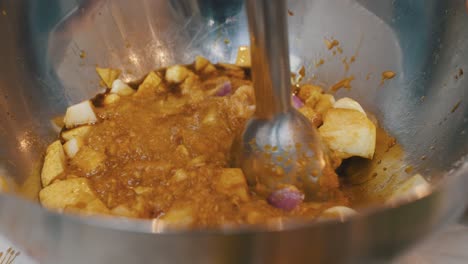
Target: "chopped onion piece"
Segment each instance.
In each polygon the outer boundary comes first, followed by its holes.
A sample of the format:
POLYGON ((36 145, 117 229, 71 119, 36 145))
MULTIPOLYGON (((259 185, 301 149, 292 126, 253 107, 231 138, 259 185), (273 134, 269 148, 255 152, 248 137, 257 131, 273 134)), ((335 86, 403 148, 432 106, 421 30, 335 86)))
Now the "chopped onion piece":
POLYGON ((290 211, 297 207, 304 199, 304 194, 296 188, 293 186, 289 186, 284 188, 275 191, 271 193, 267 200, 269 204, 277 208, 282 209, 286 211, 290 211))
POLYGON ((165 77, 167 81, 174 83, 182 83, 188 76, 190 72, 186 67, 180 65, 177 65, 167 68, 165 77))
POLYGON ((77 137, 78 138, 73 138, 66 142, 63 146, 64 150, 68 157, 73 158, 79 150, 83 144, 83 142, 81 138, 77 137))
POLYGON ((357 214, 358 213, 354 210, 348 207, 344 206, 337 206, 329 208, 323 212, 322 213, 320 217, 322 219, 339 219, 342 221, 357 214))
POLYGON ((349 109, 356 110, 366 115, 365 111, 364 110, 360 104, 356 101, 350 98, 346 97, 344 97, 335 102, 333 106, 334 108, 349 109))
POLYGON ((66 128, 69 128, 85 124, 94 124, 97 120, 97 118, 94 112, 93 106, 89 100, 77 104, 69 107, 68 106, 64 119, 64 121, 66 128))
POLYGON ((121 96, 127 96, 132 94, 136 91, 133 89, 121 80, 120 79, 116 79, 112 84, 112 89, 111 87, 110 93, 115 94, 117 94, 121 96))
POLYGON ((303 107, 304 106, 304 102, 302 102, 302 100, 297 96, 293 94, 292 97, 292 101, 294 108, 298 109, 303 107))
POLYGON ((227 81, 223 83, 216 88, 216 96, 225 96, 231 93, 232 91, 232 86, 230 81, 227 81))

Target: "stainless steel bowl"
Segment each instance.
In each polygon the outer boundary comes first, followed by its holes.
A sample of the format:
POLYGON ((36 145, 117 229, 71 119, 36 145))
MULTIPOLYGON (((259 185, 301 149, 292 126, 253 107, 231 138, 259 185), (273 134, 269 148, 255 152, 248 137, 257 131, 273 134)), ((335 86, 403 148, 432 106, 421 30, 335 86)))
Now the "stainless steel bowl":
MULTIPOLYGON (((396 0, 390 1, 356 0, 324 0, 308 1, 290 0, 290 49, 293 72, 304 65, 307 71, 306 81, 314 81, 328 86, 348 75, 355 75, 351 91, 341 90, 337 96, 352 95, 376 115, 380 122, 406 149, 405 161, 430 180, 435 189, 427 195, 414 196, 396 204, 365 209, 360 215, 345 222, 301 223, 274 229, 211 230, 162 233, 154 222, 114 219, 86 218, 70 215, 61 215, 44 210, 37 204, 14 194, 0 194, 0 231, 42 263, 145 263, 151 261, 158 263, 287 263, 377 262, 388 259, 443 225, 457 219, 463 212, 467 204, 468 166, 465 157, 468 153, 467 129, 468 125, 467 89, 468 79, 463 75, 468 61, 468 20, 463 0, 396 0), (344 53, 333 56, 324 44, 324 38, 335 38, 341 42, 344 53), (397 72, 397 77, 380 85, 380 73, 389 70, 397 72), (341 58, 354 56, 357 60, 346 74, 341 58), (314 63, 322 57, 326 64, 317 68, 314 63)), ((94 95, 98 90, 98 80, 94 70, 95 64, 125 69, 124 80, 138 79, 151 69, 176 63, 188 63, 199 53, 215 61, 234 61, 237 47, 248 43, 245 14, 240 0, 223 1, 219 0, 42 0, 2 0, 0 4, 0 174, 19 185, 27 183, 20 191, 34 198, 38 183, 37 172, 45 146, 56 136, 50 125, 50 118, 64 112, 67 106, 94 95)))

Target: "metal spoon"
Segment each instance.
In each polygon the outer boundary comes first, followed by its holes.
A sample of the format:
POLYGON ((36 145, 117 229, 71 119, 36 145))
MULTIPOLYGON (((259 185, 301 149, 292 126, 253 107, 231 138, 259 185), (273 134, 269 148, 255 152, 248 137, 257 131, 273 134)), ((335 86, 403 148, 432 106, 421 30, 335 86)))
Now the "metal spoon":
POLYGON ((305 193, 307 198, 312 199, 320 190, 320 178, 324 176, 324 171, 328 165, 328 159, 317 131, 308 120, 292 107, 291 100, 291 77, 289 59, 287 24, 287 12, 285 0, 246 0, 251 46, 252 73, 254 89, 256 96, 256 110, 255 115, 247 124, 242 134, 234 146, 233 150, 234 164, 242 169, 247 178, 249 185, 254 186, 256 191, 266 195, 287 185, 293 185, 305 193))

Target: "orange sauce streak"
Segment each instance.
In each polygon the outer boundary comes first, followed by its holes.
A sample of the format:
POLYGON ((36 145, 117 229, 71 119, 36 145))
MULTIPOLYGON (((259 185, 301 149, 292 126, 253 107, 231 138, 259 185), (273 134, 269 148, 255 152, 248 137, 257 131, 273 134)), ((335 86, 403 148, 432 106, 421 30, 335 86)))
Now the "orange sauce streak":
POLYGON ((384 71, 382 74, 381 86, 386 80, 388 80, 393 79, 396 75, 396 73, 392 71, 384 71))
POLYGON ((350 77, 344 79, 335 84, 331 87, 331 91, 333 92, 337 92, 340 89, 344 88, 348 90, 351 88, 351 83, 355 78, 354 76, 350 76, 350 77))
POLYGON ((315 66, 318 67, 324 64, 325 63, 324 59, 321 59, 315 63, 315 66))
POLYGON ((338 40, 331 40, 325 39, 325 43, 328 49, 328 50, 332 50, 335 47, 339 46, 339 44, 340 44, 338 40))

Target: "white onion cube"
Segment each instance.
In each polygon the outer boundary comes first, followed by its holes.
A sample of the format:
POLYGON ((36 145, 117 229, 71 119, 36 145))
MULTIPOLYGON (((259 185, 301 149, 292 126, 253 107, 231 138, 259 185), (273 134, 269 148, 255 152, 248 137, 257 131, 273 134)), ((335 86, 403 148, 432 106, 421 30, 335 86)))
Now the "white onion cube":
POLYGON ((93 106, 89 100, 88 100, 72 106, 71 106, 67 109, 66 114, 64 120, 65 125, 67 128, 71 128, 77 126, 87 124, 93 124, 97 122, 97 118, 94 112, 93 106))

